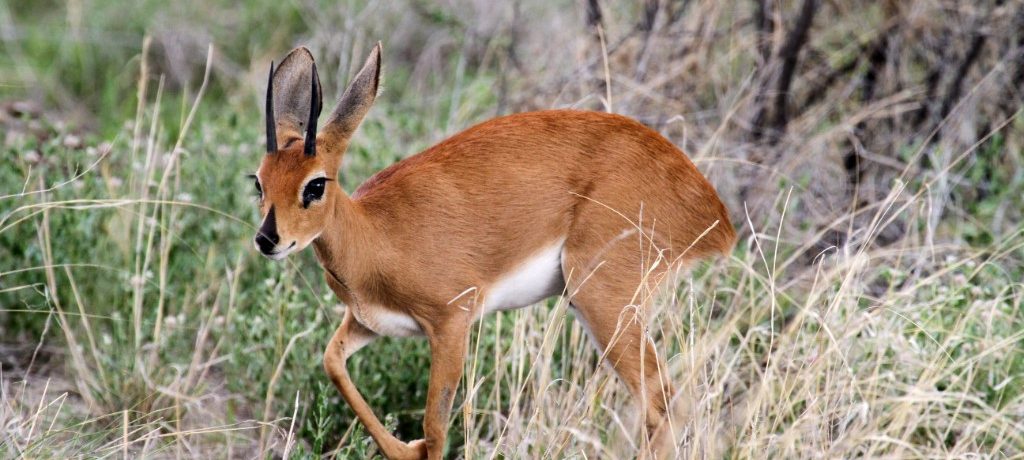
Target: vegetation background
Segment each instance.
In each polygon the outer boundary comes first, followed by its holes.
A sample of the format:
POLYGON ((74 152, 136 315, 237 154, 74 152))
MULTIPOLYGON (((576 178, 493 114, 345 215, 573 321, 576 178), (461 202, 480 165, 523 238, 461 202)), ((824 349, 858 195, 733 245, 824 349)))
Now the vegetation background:
MULTIPOLYGON (((249 174, 263 153, 262 101, 268 63, 301 44, 317 55, 325 92, 332 102, 377 39, 384 43, 385 89, 350 148, 340 180, 349 191, 374 172, 481 120, 507 113, 555 107, 613 111, 635 117, 666 135, 692 157, 725 199, 742 239, 730 258, 700 266, 667 286, 650 327, 679 390, 673 425, 680 457, 1007 457, 1024 455, 1024 204, 1024 2, 1017 0, 950 1, 716 0, 575 1, 401 0, 196 1, 2 0, 0 12, 0 457, 367 458, 377 452, 321 370, 322 349, 342 313, 309 253, 276 264, 260 258, 250 244, 257 220, 249 174)), ((634 406, 622 385, 603 365, 560 300, 529 309, 498 314, 480 323, 457 404, 448 455, 469 458, 630 458, 642 449, 634 406)), ((382 340, 350 360, 359 388, 404 440, 419 438, 428 362, 423 341, 382 340)))

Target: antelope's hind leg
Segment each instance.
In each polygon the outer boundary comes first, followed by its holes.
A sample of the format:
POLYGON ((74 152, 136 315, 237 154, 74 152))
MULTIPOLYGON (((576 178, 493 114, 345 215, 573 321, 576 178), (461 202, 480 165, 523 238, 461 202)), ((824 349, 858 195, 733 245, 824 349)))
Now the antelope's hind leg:
POLYGON ((651 340, 645 331, 647 324, 646 299, 655 287, 652 280, 661 277, 665 270, 645 274, 644 264, 637 249, 636 236, 625 241, 609 243, 594 237, 589 238, 584 235, 568 239, 563 255, 563 269, 567 277, 567 292, 576 311, 577 318, 588 331, 604 361, 611 365, 633 394, 644 415, 648 434, 654 436, 664 420, 673 392, 666 369, 656 353, 651 340))

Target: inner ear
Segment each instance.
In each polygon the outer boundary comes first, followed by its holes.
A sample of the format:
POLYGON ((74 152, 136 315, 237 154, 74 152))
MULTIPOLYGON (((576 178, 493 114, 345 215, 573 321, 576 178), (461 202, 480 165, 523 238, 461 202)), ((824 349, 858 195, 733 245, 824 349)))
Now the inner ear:
MULTIPOLYGON (((311 82, 315 71, 314 59, 310 51, 304 47, 300 47, 293 50, 287 55, 274 72, 273 81, 273 93, 274 113, 277 138, 283 141, 282 147, 303 138, 309 117, 312 99, 311 82)), ((315 89, 318 94, 322 94, 318 77, 315 89)))

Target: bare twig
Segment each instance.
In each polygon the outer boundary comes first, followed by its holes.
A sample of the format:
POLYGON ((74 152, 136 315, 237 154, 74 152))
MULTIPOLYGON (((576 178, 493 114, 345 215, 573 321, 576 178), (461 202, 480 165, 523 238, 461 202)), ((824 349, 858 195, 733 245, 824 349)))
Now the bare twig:
POLYGON ((789 32, 786 39, 779 52, 779 57, 781 61, 781 69, 775 86, 774 117, 771 127, 771 135, 769 139, 776 143, 784 131, 788 122, 787 103, 799 56, 801 50, 807 42, 809 34, 809 30, 818 7, 818 0, 805 0, 802 4, 798 18, 793 28, 789 32))

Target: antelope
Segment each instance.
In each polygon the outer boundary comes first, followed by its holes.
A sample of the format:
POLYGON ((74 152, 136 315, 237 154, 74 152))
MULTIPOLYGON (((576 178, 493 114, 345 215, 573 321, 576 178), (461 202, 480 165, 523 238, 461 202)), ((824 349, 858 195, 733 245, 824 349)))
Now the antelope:
POLYGON ((636 313, 649 301, 638 290, 699 259, 728 253, 736 240, 726 209, 714 189, 683 152, 659 134, 630 118, 614 114, 572 110, 548 110, 497 117, 469 128, 372 176, 349 196, 336 181, 347 146, 377 96, 381 79, 381 43, 377 43, 318 132, 322 95, 314 58, 304 46, 291 51, 276 68, 272 62, 266 96, 266 153, 254 177, 262 223, 254 240, 258 252, 276 261, 312 245, 329 287, 348 308, 324 353, 324 369, 385 456, 394 459, 442 458, 454 396, 463 374, 471 325, 486 313, 528 306, 562 294, 603 357, 639 401, 647 428, 653 431, 665 417, 673 389, 636 313), (350 378, 346 359, 380 336, 403 337, 426 336, 431 354, 427 403, 424 415, 424 439, 406 443, 393 436, 378 419, 350 378))

